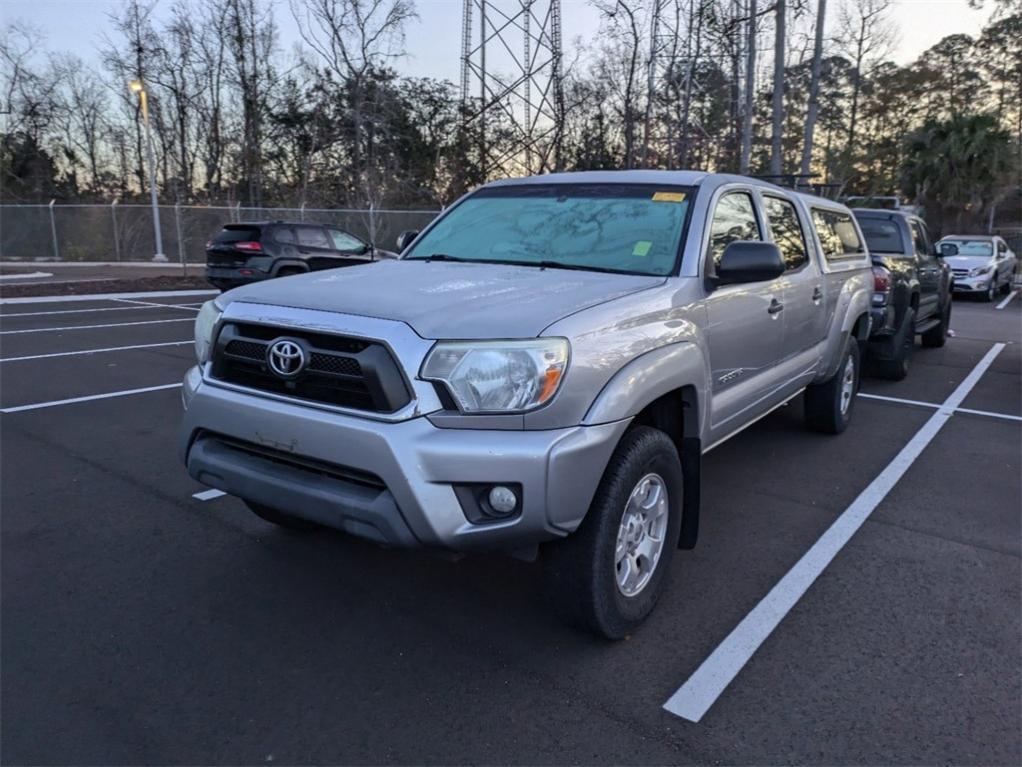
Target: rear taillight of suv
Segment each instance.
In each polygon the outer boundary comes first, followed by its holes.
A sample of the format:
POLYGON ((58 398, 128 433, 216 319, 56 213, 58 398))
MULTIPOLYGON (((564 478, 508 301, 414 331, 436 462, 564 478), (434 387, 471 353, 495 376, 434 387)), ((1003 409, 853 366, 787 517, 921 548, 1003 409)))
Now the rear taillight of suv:
POLYGON ((242 241, 233 243, 234 248, 238 250, 249 251, 261 251, 262 247, 259 242, 251 241, 242 241))
POLYGON ((874 280, 874 294, 873 303, 880 305, 886 304, 891 286, 891 274, 886 268, 879 266, 873 266, 872 269, 874 280))

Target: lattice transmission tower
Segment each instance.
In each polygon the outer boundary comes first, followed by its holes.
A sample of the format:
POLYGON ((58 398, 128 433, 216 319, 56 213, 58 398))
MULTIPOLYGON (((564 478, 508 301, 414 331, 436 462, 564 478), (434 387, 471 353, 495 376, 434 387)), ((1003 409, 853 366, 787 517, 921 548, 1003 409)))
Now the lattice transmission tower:
POLYGON ((462 101, 466 124, 474 128, 478 138, 480 158, 486 175, 526 175, 560 168, 564 107, 560 0, 464 0, 462 33, 461 74, 462 101))

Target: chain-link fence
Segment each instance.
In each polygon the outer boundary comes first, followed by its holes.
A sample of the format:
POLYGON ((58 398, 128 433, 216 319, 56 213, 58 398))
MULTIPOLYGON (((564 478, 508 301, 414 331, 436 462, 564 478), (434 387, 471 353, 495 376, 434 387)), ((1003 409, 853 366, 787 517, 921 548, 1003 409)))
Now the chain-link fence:
MULTIPOLYGON (((113 203, 101 205, 68 204, 34 205, 0 204, 0 259, 11 261, 151 261, 156 251, 152 208, 146 205, 113 203)), ((205 262, 205 242, 216 234, 225 223, 274 220, 316 222, 336 225, 381 248, 396 251, 396 238, 403 230, 424 228, 440 211, 436 210, 407 210, 214 207, 164 205, 159 207, 160 227, 164 253, 170 262, 205 262)))

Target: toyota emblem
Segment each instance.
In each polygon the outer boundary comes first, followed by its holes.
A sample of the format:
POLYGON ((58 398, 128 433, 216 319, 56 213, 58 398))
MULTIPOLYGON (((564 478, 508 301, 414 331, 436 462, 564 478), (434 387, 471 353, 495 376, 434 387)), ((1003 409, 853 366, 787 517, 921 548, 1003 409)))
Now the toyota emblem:
POLYGON ((272 371, 277 375, 283 378, 292 378, 301 372, 305 365, 305 353, 300 345, 292 340, 280 339, 270 345, 267 355, 267 361, 272 371))

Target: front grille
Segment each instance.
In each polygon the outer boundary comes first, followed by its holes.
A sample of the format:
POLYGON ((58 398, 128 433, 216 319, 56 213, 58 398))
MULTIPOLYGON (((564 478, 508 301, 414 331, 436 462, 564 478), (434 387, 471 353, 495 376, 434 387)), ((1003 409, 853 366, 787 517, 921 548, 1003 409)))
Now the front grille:
POLYGON ((220 330, 213 356, 212 377, 227 383, 319 403, 372 412, 393 412, 405 406, 411 398, 403 376, 390 352, 381 344, 356 338, 248 323, 228 323, 220 330), (279 376, 269 365, 267 355, 272 344, 279 339, 286 339, 300 346, 307 362, 303 370, 292 377, 279 376))
POLYGON ((952 269, 954 276, 960 276, 958 277, 968 276, 970 270, 964 269, 952 269))

